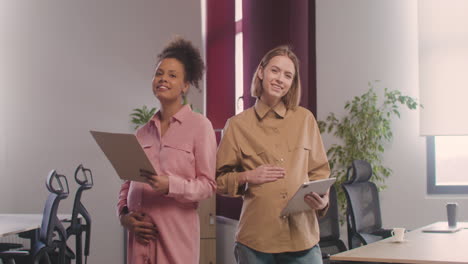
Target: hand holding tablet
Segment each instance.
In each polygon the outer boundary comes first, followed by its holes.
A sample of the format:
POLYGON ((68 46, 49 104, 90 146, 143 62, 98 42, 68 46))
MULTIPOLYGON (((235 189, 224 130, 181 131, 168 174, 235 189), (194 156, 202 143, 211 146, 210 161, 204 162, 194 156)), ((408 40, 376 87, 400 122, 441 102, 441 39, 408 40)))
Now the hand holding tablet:
POLYGON ((156 171, 149 160, 134 134, 111 133, 95 131, 90 131, 94 139, 110 162, 121 179, 134 181, 145 182, 147 178, 141 176, 141 170, 147 171, 150 174, 156 175, 156 171))
POLYGON ((304 201, 304 196, 312 192, 314 192, 321 196, 326 194, 330 187, 336 180, 336 178, 326 178, 328 179, 323 179, 309 182, 302 184, 298 189, 294 195, 288 202, 285 208, 281 212, 280 216, 284 216, 304 211, 311 210, 310 206, 304 201))

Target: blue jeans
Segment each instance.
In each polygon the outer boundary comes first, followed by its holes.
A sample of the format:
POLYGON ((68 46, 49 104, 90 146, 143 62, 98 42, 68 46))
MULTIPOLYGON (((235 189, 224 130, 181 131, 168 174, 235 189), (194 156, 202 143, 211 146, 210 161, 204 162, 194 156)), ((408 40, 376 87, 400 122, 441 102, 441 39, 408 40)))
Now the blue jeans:
POLYGON ((320 248, 318 244, 310 249, 301 251, 294 252, 274 253, 265 253, 257 251, 237 242, 236 241, 234 251, 237 264, 322 264, 322 256, 320 248))

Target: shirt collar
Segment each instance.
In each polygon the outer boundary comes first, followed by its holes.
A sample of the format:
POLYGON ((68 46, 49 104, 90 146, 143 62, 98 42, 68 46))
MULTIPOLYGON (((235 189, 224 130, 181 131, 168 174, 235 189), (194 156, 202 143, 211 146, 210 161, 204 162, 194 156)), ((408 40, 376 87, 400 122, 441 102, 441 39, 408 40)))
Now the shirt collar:
MULTIPOLYGON (((183 106, 177 113, 172 116, 172 120, 175 120, 179 122, 179 123, 183 123, 189 116, 192 111, 190 105, 183 105, 183 106)), ((159 124, 160 120, 160 111, 158 110, 152 118, 151 121, 152 123, 156 122, 157 119, 159 124)))
POLYGON ((286 108, 283 101, 282 100, 272 108, 259 99, 257 99, 254 108, 257 114, 262 120, 265 116, 270 110, 276 113, 279 117, 284 118, 284 117, 286 113, 286 108))
POLYGON ((175 114, 174 114, 172 118, 180 122, 181 123, 188 118, 189 118, 189 116, 192 112, 190 105, 186 104, 175 114))

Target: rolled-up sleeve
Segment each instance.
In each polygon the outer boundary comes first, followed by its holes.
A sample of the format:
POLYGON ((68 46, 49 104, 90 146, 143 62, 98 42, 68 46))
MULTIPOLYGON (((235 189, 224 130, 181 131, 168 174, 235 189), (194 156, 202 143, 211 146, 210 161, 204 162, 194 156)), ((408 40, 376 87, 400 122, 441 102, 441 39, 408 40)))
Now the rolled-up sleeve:
POLYGON ((310 181, 327 178, 330 176, 330 169, 324 146, 321 137, 319 129, 314 117, 311 115, 308 121, 309 122, 308 126, 310 131, 311 139, 311 149, 308 162, 308 176, 310 181))
MULTIPOLYGON (((310 130, 311 140, 311 148, 309 156, 308 165, 308 176, 310 181, 318 180, 320 179, 329 178, 330 174, 330 169, 329 164, 326 153, 317 123, 312 114, 308 121, 308 126, 310 130)), ((325 215, 328 209, 328 204, 324 209, 317 211, 317 215, 320 217, 325 215)))
POLYGON ((217 191, 219 194, 233 197, 237 197, 243 194, 239 187, 238 176, 239 172, 235 169, 240 167, 239 153, 239 149, 235 142, 234 134, 230 125, 230 120, 228 120, 223 131, 223 136, 219 145, 217 153, 216 166, 216 173, 217 191))

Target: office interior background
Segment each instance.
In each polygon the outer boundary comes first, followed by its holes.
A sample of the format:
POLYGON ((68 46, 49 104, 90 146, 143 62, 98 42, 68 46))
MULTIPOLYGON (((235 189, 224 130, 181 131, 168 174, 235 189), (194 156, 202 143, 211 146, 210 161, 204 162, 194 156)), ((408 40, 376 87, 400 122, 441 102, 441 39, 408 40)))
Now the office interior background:
MULTIPOLYGON (((124 263, 123 232, 115 213, 115 207, 121 182, 89 133, 91 129, 129 133, 134 130, 129 121, 129 115, 133 108, 145 105, 159 107, 151 91, 151 85, 157 52, 176 34, 191 40, 199 47, 204 47, 203 12, 203 1, 163 0, 154 1, 146 0, 127 1, 123 0, 42 1, 24 0, 14 1, 0 0, 0 168, 1 186, 0 213, 41 213, 47 194, 44 184, 47 173, 53 168, 70 177, 78 164, 82 163, 93 170, 95 185, 82 199, 93 217, 93 227, 90 263, 124 263)), ((368 81, 381 80, 380 88, 397 89, 410 96, 419 98, 418 25, 418 0, 315 0, 316 18, 317 119, 323 119, 330 112, 343 113, 344 102, 368 90, 368 81)), ((388 188, 380 193, 384 227, 405 227, 411 229, 445 219, 445 203, 455 201, 460 205, 459 219, 468 219, 468 195, 431 195, 427 193, 426 138, 420 135, 419 124, 420 112, 404 110, 400 118, 393 123, 394 139, 387 147, 383 163, 394 170, 387 182, 388 188)), ((206 103, 205 94, 192 89, 188 98, 194 107, 204 111, 206 103)), ((71 208, 73 198, 61 203, 61 208, 71 208)), ((324 135, 323 139, 327 148, 335 140, 324 135)), ((70 181, 73 193, 75 185, 70 181)))

